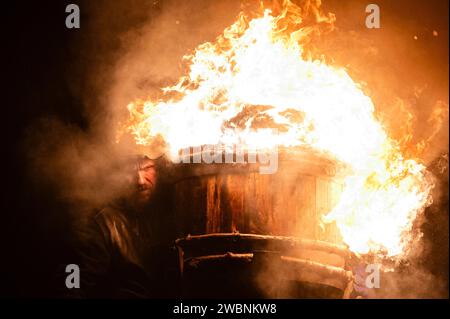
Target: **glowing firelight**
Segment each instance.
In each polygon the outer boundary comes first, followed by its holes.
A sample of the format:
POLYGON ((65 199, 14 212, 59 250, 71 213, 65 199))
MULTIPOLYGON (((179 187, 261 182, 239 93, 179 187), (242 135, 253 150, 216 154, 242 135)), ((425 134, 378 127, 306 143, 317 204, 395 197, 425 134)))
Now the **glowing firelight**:
MULTIPOLYGON (((303 10, 286 0, 279 15, 274 15, 270 9, 264 9, 262 14, 252 19, 242 13, 234 24, 229 27, 212 43, 204 43, 197 47, 193 54, 185 57, 189 72, 173 86, 164 88, 164 97, 160 100, 137 101, 128 105, 131 117, 126 129, 134 135, 137 145, 149 145, 157 139, 163 140, 169 153, 174 154, 182 148, 199 145, 242 141, 248 143, 246 136, 252 128, 277 128, 278 132, 268 138, 267 134, 261 135, 260 143, 265 144, 273 143, 287 147, 307 146, 328 154, 347 165, 350 169, 340 201, 323 219, 327 222, 336 222, 344 241, 352 251, 360 253, 378 253, 382 251, 389 256, 400 256, 406 252, 412 235, 412 222, 429 202, 432 185, 424 166, 402 156, 397 142, 389 138, 382 126, 374 117, 374 106, 371 100, 352 79, 344 69, 328 65, 322 61, 305 58, 303 42, 315 28, 301 26, 303 10)), ((314 15, 317 23, 333 22, 334 16, 320 15, 317 7, 314 15)))

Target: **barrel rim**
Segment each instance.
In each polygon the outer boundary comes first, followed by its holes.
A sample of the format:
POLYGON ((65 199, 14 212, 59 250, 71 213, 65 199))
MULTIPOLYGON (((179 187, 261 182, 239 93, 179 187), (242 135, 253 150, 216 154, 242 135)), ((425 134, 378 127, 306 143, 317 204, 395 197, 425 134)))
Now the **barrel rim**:
POLYGON ((243 243, 256 248, 259 246, 270 246, 271 243, 276 248, 280 248, 281 251, 290 250, 294 248, 311 249, 336 254, 346 259, 351 259, 353 254, 346 245, 337 244, 324 241, 297 237, 253 234, 239 233, 210 233, 212 234, 193 235, 189 235, 184 238, 180 238, 175 241, 176 246, 184 250, 194 249, 197 247, 206 247, 210 241, 212 247, 215 241, 227 241, 243 243))

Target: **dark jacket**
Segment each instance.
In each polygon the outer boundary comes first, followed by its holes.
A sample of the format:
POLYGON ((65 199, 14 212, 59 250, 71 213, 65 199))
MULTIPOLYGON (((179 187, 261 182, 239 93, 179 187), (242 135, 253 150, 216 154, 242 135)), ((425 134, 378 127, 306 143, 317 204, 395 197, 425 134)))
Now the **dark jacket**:
POLYGON ((76 253, 80 269, 80 289, 72 289, 74 296, 92 298, 154 298, 174 296, 177 279, 177 254, 173 248, 167 223, 164 220, 164 215, 156 215, 153 211, 138 214, 120 205, 110 205, 86 220, 78 227, 76 253))

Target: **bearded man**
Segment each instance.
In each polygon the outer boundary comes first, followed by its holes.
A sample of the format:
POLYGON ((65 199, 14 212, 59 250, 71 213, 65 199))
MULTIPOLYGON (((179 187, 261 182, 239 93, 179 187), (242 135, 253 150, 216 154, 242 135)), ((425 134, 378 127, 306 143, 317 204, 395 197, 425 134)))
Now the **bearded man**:
POLYGON ((175 291, 171 289, 176 286, 177 268, 177 259, 176 252, 171 245, 170 215, 163 187, 159 187, 158 161, 142 155, 127 159, 121 169, 127 188, 124 194, 99 211, 89 217, 86 222, 79 225, 77 233, 76 257, 75 262, 80 267, 80 289, 71 289, 70 295, 86 298, 148 298, 171 297, 175 291))

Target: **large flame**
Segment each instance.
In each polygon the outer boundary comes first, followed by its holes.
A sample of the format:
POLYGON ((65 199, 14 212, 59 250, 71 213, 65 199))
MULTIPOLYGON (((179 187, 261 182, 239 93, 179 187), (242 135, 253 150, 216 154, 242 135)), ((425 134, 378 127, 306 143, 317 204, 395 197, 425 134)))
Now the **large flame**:
POLYGON ((252 19, 242 13, 234 24, 229 27, 212 43, 205 43, 197 47, 193 54, 185 57, 189 72, 174 86, 163 88, 164 94, 160 100, 135 101, 128 106, 131 117, 126 129, 134 135, 137 144, 146 145, 163 140, 169 152, 175 154, 182 148, 198 145, 237 142, 266 145, 273 143, 287 147, 307 146, 332 155, 349 166, 351 171, 345 180, 345 187, 339 203, 324 219, 329 222, 335 221, 345 242, 351 250, 360 253, 383 252, 389 256, 404 254, 410 239, 413 221, 428 202, 431 186, 424 166, 402 156, 398 143, 390 138, 374 115, 374 105, 344 69, 328 65, 323 61, 305 57, 304 44, 319 27, 333 23, 334 15, 323 16, 318 9, 320 2, 314 1, 301 8, 285 0, 278 15, 268 8, 252 19), (276 128, 277 134, 258 133, 260 138, 247 139, 253 128, 276 128), (305 26, 304 16, 307 12, 313 17, 315 26, 305 26))

